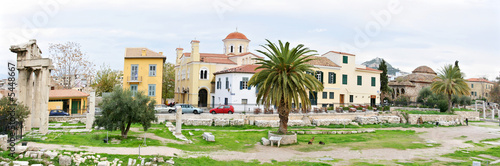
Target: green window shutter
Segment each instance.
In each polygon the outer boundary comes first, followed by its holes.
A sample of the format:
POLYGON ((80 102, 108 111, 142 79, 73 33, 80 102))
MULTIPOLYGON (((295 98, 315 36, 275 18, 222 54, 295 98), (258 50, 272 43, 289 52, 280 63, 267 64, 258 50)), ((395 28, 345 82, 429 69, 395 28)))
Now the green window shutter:
POLYGON ((375 77, 371 77, 371 86, 375 87, 376 85, 376 78, 375 77))
POLYGON ((333 83, 333 79, 332 76, 333 78, 333 73, 331 72, 329 72, 328 75, 328 83, 331 84, 333 83))
POLYGON ((362 85, 362 76, 357 76, 357 85, 362 85))
POLYGON ((333 84, 337 83, 336 82, 336 73, 333 73, 333 84))
POLYGON ((345 75, 342 75, 343 81, 342 79, 342 84, 347 85, 348 80, 346 79, 348 79, 347 75, 343 74, 345 75))
POLYGON ((324 76, 322 71, 320 71, 320 79, 321 81, 319 82, 324 83, 324 78, 323 80, 324 76))
POLYGON ((350 103, 353 103, 354 96, 352 95, 350 95, 350 103))
POLYGON ((347 56, 343 56, 343 63, 346 64, 348 63, 348 57, 347 56))
POLYGON ((240 90, 244 89, 243 88, 243 81, 240 81, 240 90))

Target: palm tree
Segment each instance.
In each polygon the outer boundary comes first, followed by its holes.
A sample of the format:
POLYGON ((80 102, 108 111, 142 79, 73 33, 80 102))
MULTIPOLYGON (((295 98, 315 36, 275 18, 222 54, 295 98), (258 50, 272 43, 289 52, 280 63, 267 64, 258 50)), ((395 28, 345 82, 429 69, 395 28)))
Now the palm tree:
POLYGON ((307 110, 310 106, 310 101, 308 98, 308 91, 323 91, 323 85, 313 76, 305 72, 315 73, 310 69, 315 67, 306 63, 313 60, 315 50, 311 50, 300 43, 297 47, 290 48, 290 42, 283 43, 279 40, 279 46, 265 39, 269 43, 261 46, 266 49, 266 51, 256 50, 270 59, 257 58, 257 64, 261 64, 256 69, 263 69, 253 75, 249 82, 249 86, 255 86, 258 90, 257 99, 257 103, 262 104, 267 107, 271 105, 277 106, 280 120, 280 124, 278 134, 287 134, 287 129, 288 117, 293 103, 297 104, 302 102, 302 108, 307 110))
POLYGON ((452 99, 452 95, 456 94, 457 95, 466 95, 470 94, 470 89, 463 78, 464 75, 457 66, 447 65, 443 67, 443 68, 436 77, 434 82, 431 84, 431 88, 433 92, 438 94, 441 93, 446 94, 448 101, 448 108, 447 112, 450 113, 452 112, 452 99))

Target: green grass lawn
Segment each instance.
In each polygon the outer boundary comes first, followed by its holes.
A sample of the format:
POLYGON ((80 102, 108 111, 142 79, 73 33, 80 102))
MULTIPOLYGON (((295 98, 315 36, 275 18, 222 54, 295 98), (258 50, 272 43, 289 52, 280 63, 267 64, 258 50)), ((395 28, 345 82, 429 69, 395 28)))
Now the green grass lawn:
MULTIPOLYGON (((121 136, 120 131, 115 131, 109 132, 109 138, 110 142, 107 144, 103 142, 103 139, 106 138, 106 131, 100 130, 95 130, 89 133, 51 133, 45 136, 48 138, 44 140, 38 139, 33 139, 29 137, 24 137, 22 141, 29 141, 42 143, 53 144, 67 145, 82 146, 89 146, 112 147, 138 147, 139 145, 143 145, 144 139, 139 133, 135 132, 129 131, 127 139, 122 139, 121 136), (115 144, 110 141, 113 139, 121 141, 119 144, 115 144)), ((146 139, 146 144, 149 146, 161 146, 163 145, 161 141, 152 139, 146 139)))
MULTIPOLYGON (((311 135, 307 134, 303 135, 297 135, 298 143, 299 145, 295 147, 296 150, 305 152, 314 151, 320 151, 329 150, 336 147, 348 147, 354 150, 365 149, 390 148, 403 150, 408 149, 429 148, 429 146, 426 146, 425 140, 421 139, 415 131, 411 130, 402 131, 398 130, 378 130, 374 133, 346 134, 337 134, 333 135, 329 134, 311 135), (308 145, 309 140, 313 137, 315 137, 313 145, 308 145), (319 141, 325 142, 325 145, 318 145, 319 141)), ((435 144, 431 147, 439 146, 439 144, 435 144)))
POLYGON ((174 158, 175 164, 175 165, 186 166, 202 165, 211 166, 217 166, 221 165, 228 166, 252 166, 256 165, 263 166, 313 166, 327 166, 331 164, 317 162, 295 161, 280 162, 273 160, 272 159, 271 163, 262 163, 257 160, 253 160, 249 162, 240 161, 238 160, 224 161, 220 161, 212 159, 208 157, 199 157, 197 158, 174 158))
MULTIPOLYGON (((409 128, 413 127, 418 128, 423 128, 421 127, 428 128, 437 127, 433 124, 430 124, 426 123, 419 125, 414 125, 402 123, 397 123, 393 124, 387 123, 383 123, 385 124, 374 124, 358 125, 360 126, 354 125, 345 125, 345 128, 392 128, 396 127, 409 128)), ((332 125, 334 124, 327 126, 320 126, 318 127, 325 128, 344 128, 344 125, 332 125)), ((446 127, 444 126, 438 126, 441 127, 446 127)))
POLYGON ((183 135, 189 139, 193 141, 193 144, 183 144, 167 143, 167 146, 190 151, 216 151, 220 150, 239 151, 248 151, 249 149, 253 149, 256 143, 261 141, 261 137, 267 137, 267 131, 219 131, 215 130, 210 132, 215 136, 215 142, 209 142, 204 140, 201 135, 206 131, 194 131, 190 131, 195 135, 190 136, 187 131, 183 131, 183 135))
POLYGON ((409 114, 430 114, 445 115, 454 115, 453 113, 449 113, 437 111, 426 111, 410 110, 395 110, 398 111, 405 112, 409 114))

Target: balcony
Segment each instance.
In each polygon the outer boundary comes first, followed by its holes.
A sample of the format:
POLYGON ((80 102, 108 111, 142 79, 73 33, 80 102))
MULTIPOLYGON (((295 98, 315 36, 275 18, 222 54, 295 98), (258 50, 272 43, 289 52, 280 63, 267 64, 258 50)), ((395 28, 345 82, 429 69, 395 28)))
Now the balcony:
POLYGON ((131 76, 133 77, 129 76, 127 78, 127 82, 130 83, 141 83, 142 81, 142 76, 131 76))

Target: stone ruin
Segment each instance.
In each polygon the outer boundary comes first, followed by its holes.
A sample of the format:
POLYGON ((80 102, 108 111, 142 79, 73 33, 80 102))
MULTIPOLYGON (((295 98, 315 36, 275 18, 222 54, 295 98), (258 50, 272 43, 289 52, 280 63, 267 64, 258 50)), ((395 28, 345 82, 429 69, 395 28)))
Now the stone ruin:
POLYGON ((48 125, 49 113, 47 109, 48 107, 49 96, 50 74, 53 68, 51 59, 41 57, 42 53, 34 38, 27 43, 16 45, 12 45, 10 48, 11 52, 16 53, 17 57, 18 83, 18 101, 26 105, 30 111, 30 115, 25 119, 23 131, 31 131, 32 126, 38 128, 40 133, 45 134, 48 132, 48 125))

